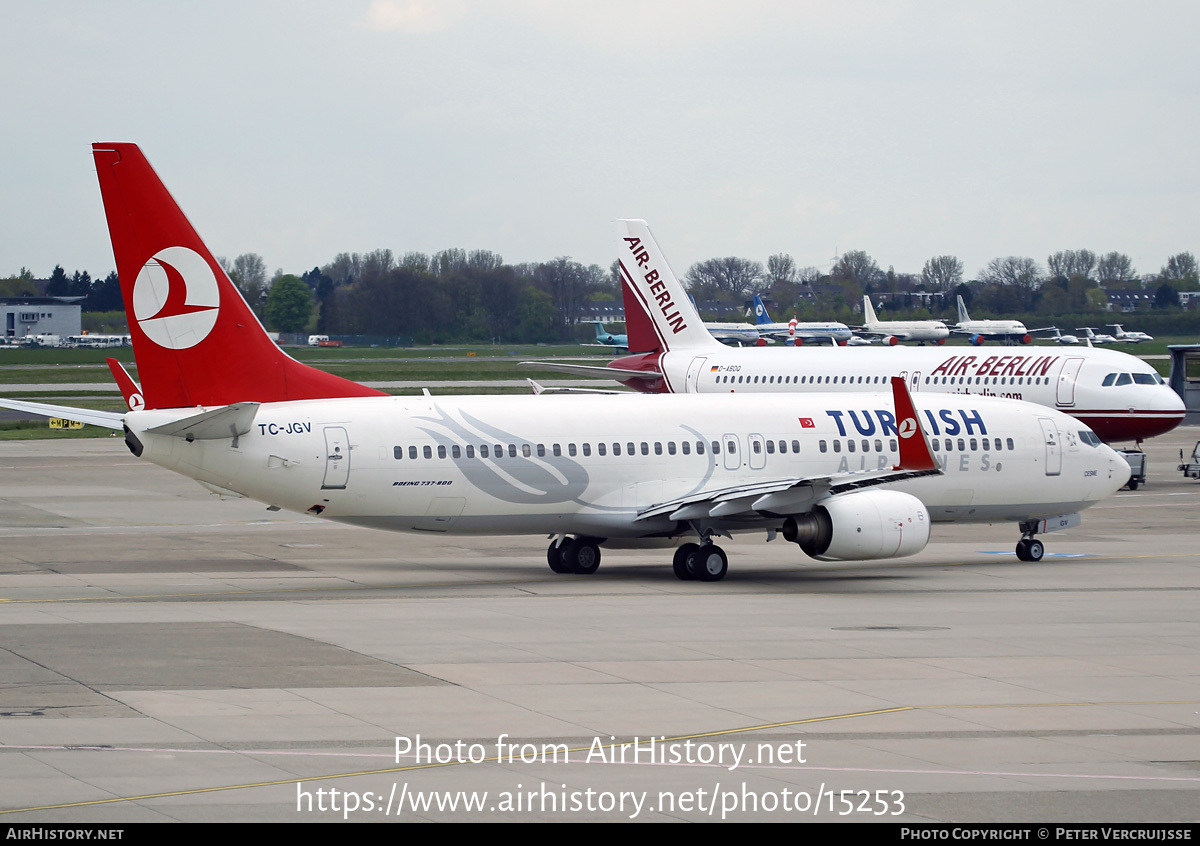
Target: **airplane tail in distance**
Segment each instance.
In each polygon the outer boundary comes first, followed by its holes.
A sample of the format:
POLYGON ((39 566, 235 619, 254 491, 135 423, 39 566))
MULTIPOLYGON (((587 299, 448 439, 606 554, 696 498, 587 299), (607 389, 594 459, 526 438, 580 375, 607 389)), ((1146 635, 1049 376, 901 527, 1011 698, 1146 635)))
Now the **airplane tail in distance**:
POLYGON ((93 143, 93 152, 139 373, 145 409, 225 405, 244 401, 267 402, 320 398, 377 395, 381 392, 300 364, 277 347, 197 234, 138 147, 129 143, 93 143))
POLYGON ((864 326, 878 322, 877 316, 870 299, 869 295, 863 295, 863 320, 864 326))
POLYGON ((970 318, 961 295, 956 295, 957 303, 958 321, 960 324, 969 322, 970 318))
POLYGON ((765 305, 758 294, 755 294, 753 299, 754 307, 755 321, 756 325, 764 325, 772 322, 765 305))
POLYGON ((643 220, 618 220, 618 253, 626 315, 626 323, 630 353, 664 352, 669 350, 717 348, 721 346, 707 330, 643 220))

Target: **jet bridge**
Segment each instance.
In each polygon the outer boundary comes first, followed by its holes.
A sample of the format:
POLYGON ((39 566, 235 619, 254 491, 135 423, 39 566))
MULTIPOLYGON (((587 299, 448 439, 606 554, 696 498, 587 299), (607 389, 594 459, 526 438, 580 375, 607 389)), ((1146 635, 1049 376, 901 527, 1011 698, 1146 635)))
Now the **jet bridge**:
POLYGON ((1170 386, 1183 400, 1187 412, 1183 424, 1200 424, 1200 344, 1195 345, 1172 345, 1168 347, 1171 357, 1171 367, 1169 379, 1170 386))

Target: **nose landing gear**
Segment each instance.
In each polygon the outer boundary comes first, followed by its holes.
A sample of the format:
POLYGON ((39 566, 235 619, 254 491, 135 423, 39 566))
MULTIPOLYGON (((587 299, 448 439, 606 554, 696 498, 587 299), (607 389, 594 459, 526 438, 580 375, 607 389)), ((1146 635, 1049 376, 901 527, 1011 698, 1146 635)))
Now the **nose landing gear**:
POLYGON ((1035 538, 1030 537, 1028 538, 1023 538, 1016 544, 1016 553, 1019 560, 1026 561, 1038 561, 1042 560, 1044 553, 1044 544, 1035 538))

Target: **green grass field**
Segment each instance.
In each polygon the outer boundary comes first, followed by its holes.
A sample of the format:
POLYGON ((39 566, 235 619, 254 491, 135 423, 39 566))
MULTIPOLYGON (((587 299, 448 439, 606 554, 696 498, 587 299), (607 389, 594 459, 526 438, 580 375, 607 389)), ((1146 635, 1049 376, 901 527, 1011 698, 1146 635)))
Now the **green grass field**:
MULTIPOLYGON (((285 350, 293 357, 338 376, 360 382, 417 382, 535 380, 570 378, 561 372, 517 366, 519 361, 539 358, 580 357, 602 364, 613 357, 609 350, 573 345, 543 346, 526 345, 502 346, 467 347, 377 348, 324 348, 290 347, 285 350)), ((131 348, 108 350, 54 349, 7 349, 0 352, 0 394, 6 398, 120 412, 125 408, 104 359, 117 357, 136 380, 137 372, 131 348), (61 384, 93 384, 96 390, 72 390, 69 395, 46 389, 26 390, 21 385, 56 385, 61 384)), ((5 421, 0 422, 0 440, 51 438, 108 437, 111 430, 87 425, 81 430, 51 429, 43 422, 5 421)), ((444 387, 431 390, 440 395, 469 394, 523 394, 531 390, 525 386, 495 386, 462 388, 444 387)), ((420 395, 421 387, 387 390, 394 395, 420 395)))
MULTIPOLYGON (((352 381, 369 382, 405 381, 414 382, 541 380, 572 378, 561 372, 517 365, 518 361, 543 358, 580 358, 599 364, 618 356, 614 350, 576 345, 491 345, 487 346, 443 346, 411 348, 289 347, 285 350, 294 358, 352 381)), ((137 373, 131 348, 103 350, 63 349, 0 349, 0 395, 14 399, 116 411, 124 408, 104 359, 111 357, 120 360, 136 380, 137 373), (95 390, 72 391, 70 396, 50 390, 23 390, 20 385, 49 385, 74 383, 95 384, 95 390)), ((51 430, 44 424, 14 422, 0 422, 0 439, 88 437, 108 437, 109 430, 88 426, 81 430, 51 430)), ((1200 342, 1196 338, 1172 337, 1138 345, 1120 344, 1108 348, 1142 356, 1166 354, 1168 345, 1200 342)), ((497 386, 431 389, 437 394, 521 394, 530 390, 524 386, 497 386)), ((1164 377, 1171 367, 1168 359, 1150 361, 1164 377)), ((390 390, 395 395, 420 393, 420 388, 390 390)), ((955 339, 950 345, 967 347, 966 342, 955 339)), ((610 387, 604 380, 596 380, 598 386, 610 387)), ((1038 344, 1068 351, 1072 348, 1038 344)))

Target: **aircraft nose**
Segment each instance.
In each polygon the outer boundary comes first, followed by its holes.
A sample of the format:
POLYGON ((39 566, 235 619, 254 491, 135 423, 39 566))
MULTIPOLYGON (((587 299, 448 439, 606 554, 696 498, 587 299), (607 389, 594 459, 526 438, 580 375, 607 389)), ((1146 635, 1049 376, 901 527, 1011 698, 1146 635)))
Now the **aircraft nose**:
POLYGON ((1127 484, 1133 471, 1130 465, 1122 455, 1106 445, 1102 445, 1103 449, 1107 451, 1110 471, 1109 476, 1109 483, 1105 488, 1104 495, 1099 498, 1104 498, 1116 492, 1127 484))
POLYGON ((1160 386, 1161 390, 1157 391, 1154 397, 1155 401, 1152 407, 1156 410, 1186 412, 1186 407, 1182 398, 1174 390, 1167 386, 1160 386))

